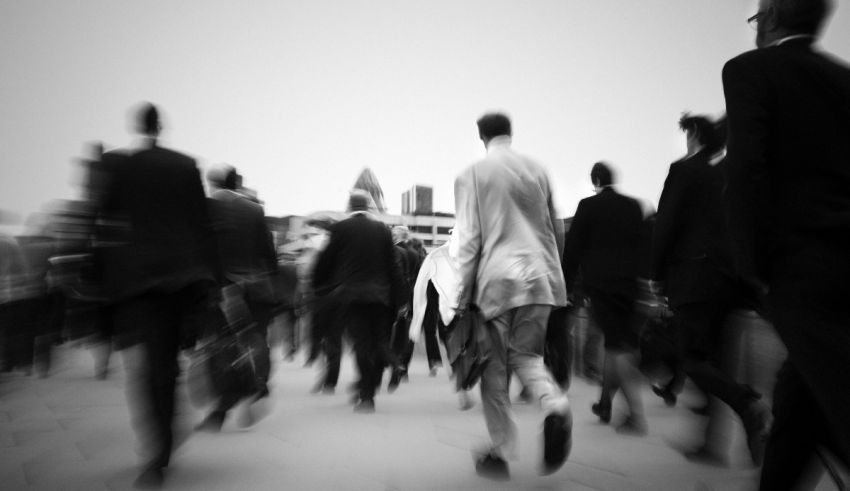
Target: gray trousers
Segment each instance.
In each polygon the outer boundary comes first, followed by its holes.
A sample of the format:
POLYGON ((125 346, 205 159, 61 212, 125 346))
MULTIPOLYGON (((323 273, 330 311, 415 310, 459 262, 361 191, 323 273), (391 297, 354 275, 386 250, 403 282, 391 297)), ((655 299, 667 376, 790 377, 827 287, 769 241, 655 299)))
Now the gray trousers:
POLYGON ((548 305, 529 305, 512 309, 486 322, 486 328, 491 341, 490 360, 481 377, 481 396, 484 415, 492 443, 492 451, 506 459, 515 459, 517 429, 510 403, 508 385, 509 378, 514 373, 519 377, 523 386, 531 390, 535 400, 539 401, 544 412, 567 412, 568 400, 544 364, 543 355, 547 322, 552 307, 548 305))

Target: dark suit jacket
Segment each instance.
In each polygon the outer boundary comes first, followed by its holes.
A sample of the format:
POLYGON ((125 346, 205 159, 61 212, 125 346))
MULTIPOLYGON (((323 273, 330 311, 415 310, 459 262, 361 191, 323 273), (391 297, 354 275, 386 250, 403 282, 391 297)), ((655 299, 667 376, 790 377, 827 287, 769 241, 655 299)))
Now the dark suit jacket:
POLYGON ((710 164, 708 152, 700 151, 671 165, 660 199, 653 232, 651 267, 652 278, 666 281, 666 291, 671 307, 696 302, 712 301, 719 293, 728 292, 731 281, 731 264, 728 231, 722 204, 723 176, 719 168, 710 164))
POLYGON ((320 254, 315 267, 313 279, 318 291, 330 293, 340 302, 360 304, 378 303, 396 309, 406 301, 405 295, 404 280, 396 262, 394 248, 390 231, 385 224, 364 214, 356 214, 333 225, 330 230, 330 238, 326 247, 320 254))
POLYGON ((124 223, 124 233, 113 237, 121 241, 104 254, 106 292, 119 299, 136 295, 153 290, 173 292, 200 281, 213 281, 215 265, 214 240, 209 225, 206 201, 198 169, 193 159, 174 151, 155 146, 137 152, 125 158, 115 159, 110 170, 110 181, 105 197, 103 212, 107 217, 124 223))
POLYGON ((266 222, 262 206, 237 193, 226 190, 218 190, 211 194, 210 213, 217 241, 221 267, 225 278, 234 282, 277 270, 277 260, 272 235, 266 222))
MULTIPOLYGON (((789 261, 797 263, 793 268, 802 271, 809 269, 807 264, 821 262, 826 251, 811 247, 817 243, 823 249, 838 251, 845 259, 850 242, 850 98, 850 68, 837 60, 812 50, 810 40, 799 38, 774 47, 747 52, 727 62, 723 70, 723 81, 727 104, 729 131, 728 154, 728 205, 738 268, 742 275, 761 278, 770 283, 781 268, 792 267, 789 261)), ((839 290, 846 289, 846 285, 837 285, 839 290)))
POLYGON ((642 222, 642 211, 638 202, 632 198, 619 194, 612 188, 608 187, 596 195, 580 201, 567 236, 563 263, 564 273, 568 288, 574 284, 580 268, 584 286, 605 291, 629 294, 635 293, 638 264, 638 255, 642 222))

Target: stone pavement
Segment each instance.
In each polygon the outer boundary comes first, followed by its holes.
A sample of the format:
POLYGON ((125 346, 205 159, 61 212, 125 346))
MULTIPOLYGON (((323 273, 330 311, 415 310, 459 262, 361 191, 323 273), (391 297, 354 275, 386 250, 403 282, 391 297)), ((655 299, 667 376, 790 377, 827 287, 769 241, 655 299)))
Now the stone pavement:
MULTIPOLYGON (((303 367, 301 361, 284 362, 276 348, 270 415, 251 428, 238 428, 232 415, 220 434, 192 433, 189 429, 202 418, 202 411, 190 405, 185 387, 181 385, 178 427, 187 440, 176 452, 166 476, 165 489, 184 490, 436 490, 519 489, 548 490, 753 490, 758 472, 747 464, 748 455, 741 436, 732 441, 732 467, 719 468, 687 462, 678 451, 700 442, 703 422, 686 408, 702 402, 688 389, 676 407, 668 408, 647 389, 644 396, 650 430, 646 438, 620 436, 611 427, 600 424, 589 408, 598 395, 598 388, 575 378, 569 392, 574 412, 573 450, 568 462, 554 476, 540 477, 536 472, 541 455, 541 418, 535 406, 515 404, 520 434, 519 460, 510 463, 512 481, 500 484, 478 478, 473 469, 472 450, 488 440, 479 402, 469 411, 460 411, 445 370, 430 378, 424 357, 418 350, 411 365, 410 381, 391 395, 384 390, 376 397, 377 413, 367 415, 353 413, 345 388, 354 378, 353 360, 346 354, 336 395, 311 395, 318 369, 303 367)), ((11 374, 0 374, 0 490, 129 490, 136 473, 135 439, 125 398, 121 354, 115 354, 109 379, 95 380, 92 356, 83 345, 57 347, 55 367, 48 378, 11 374)), ((616 398, 614 423, 621 419, 616 398)), ((824 480, 818 490, 835 489, 824 480)), ((735 421, 735 432, 743 431, 735 421)))

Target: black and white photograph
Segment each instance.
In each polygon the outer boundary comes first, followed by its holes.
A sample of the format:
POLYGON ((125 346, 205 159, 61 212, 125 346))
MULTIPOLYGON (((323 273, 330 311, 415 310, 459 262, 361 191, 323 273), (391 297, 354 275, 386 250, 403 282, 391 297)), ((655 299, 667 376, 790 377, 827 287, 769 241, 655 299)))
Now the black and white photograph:
POLYGON ((844 0, 432 0, 288 0, 228 1, 0 0, 0 490, 305 490, 838 491, 850 489, 850 28, 850 5, 844 0))

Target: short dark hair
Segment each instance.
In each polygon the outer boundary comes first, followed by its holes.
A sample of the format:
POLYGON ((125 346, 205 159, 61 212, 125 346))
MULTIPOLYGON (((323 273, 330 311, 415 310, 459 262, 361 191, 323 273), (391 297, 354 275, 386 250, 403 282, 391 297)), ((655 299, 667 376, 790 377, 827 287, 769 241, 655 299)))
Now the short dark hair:
POLYGON ((775 12, 778 26, 795 33, 815 34, 819 33, 828 16, 830 15, 833 5, 831 0, 773 0, 771 6, 775 12))
POLYGON ((592 184, 602 186, 611 185, 614 183, 613 172, 609 165, 604 162, 597 162, 592 167, 590 175, 592 184))
POLYGON ((237 170, 233 167, 229 167, 226 172, 222 184, 224 189, 230 190, 234 191, 238 189, 240 177, 237 170))
POLYGON ((719 151, 723 146, 724 142, 721 137, 721 133, 718 129, 717 125, 706 116, 702 115, 693 115, 686 113, 679 119, 679 126, 682 131, 689 132, 693 132, 696 136, 698 141, 709 151, 713 153, 719 151))
POLYGON ((477 120, 477 124, 480 138, 486 141, 496 137, 505 135, 510 136, 512 132, 510 119, 505 115, 501 113, 487 113, 477 120))
POLYGON ((147 135, 158 135, 161 129, 161 125, 159 112, 155 105, 151 103, 144 103, 141 107, 138 113, 137 126, 140 132, 147 135))

